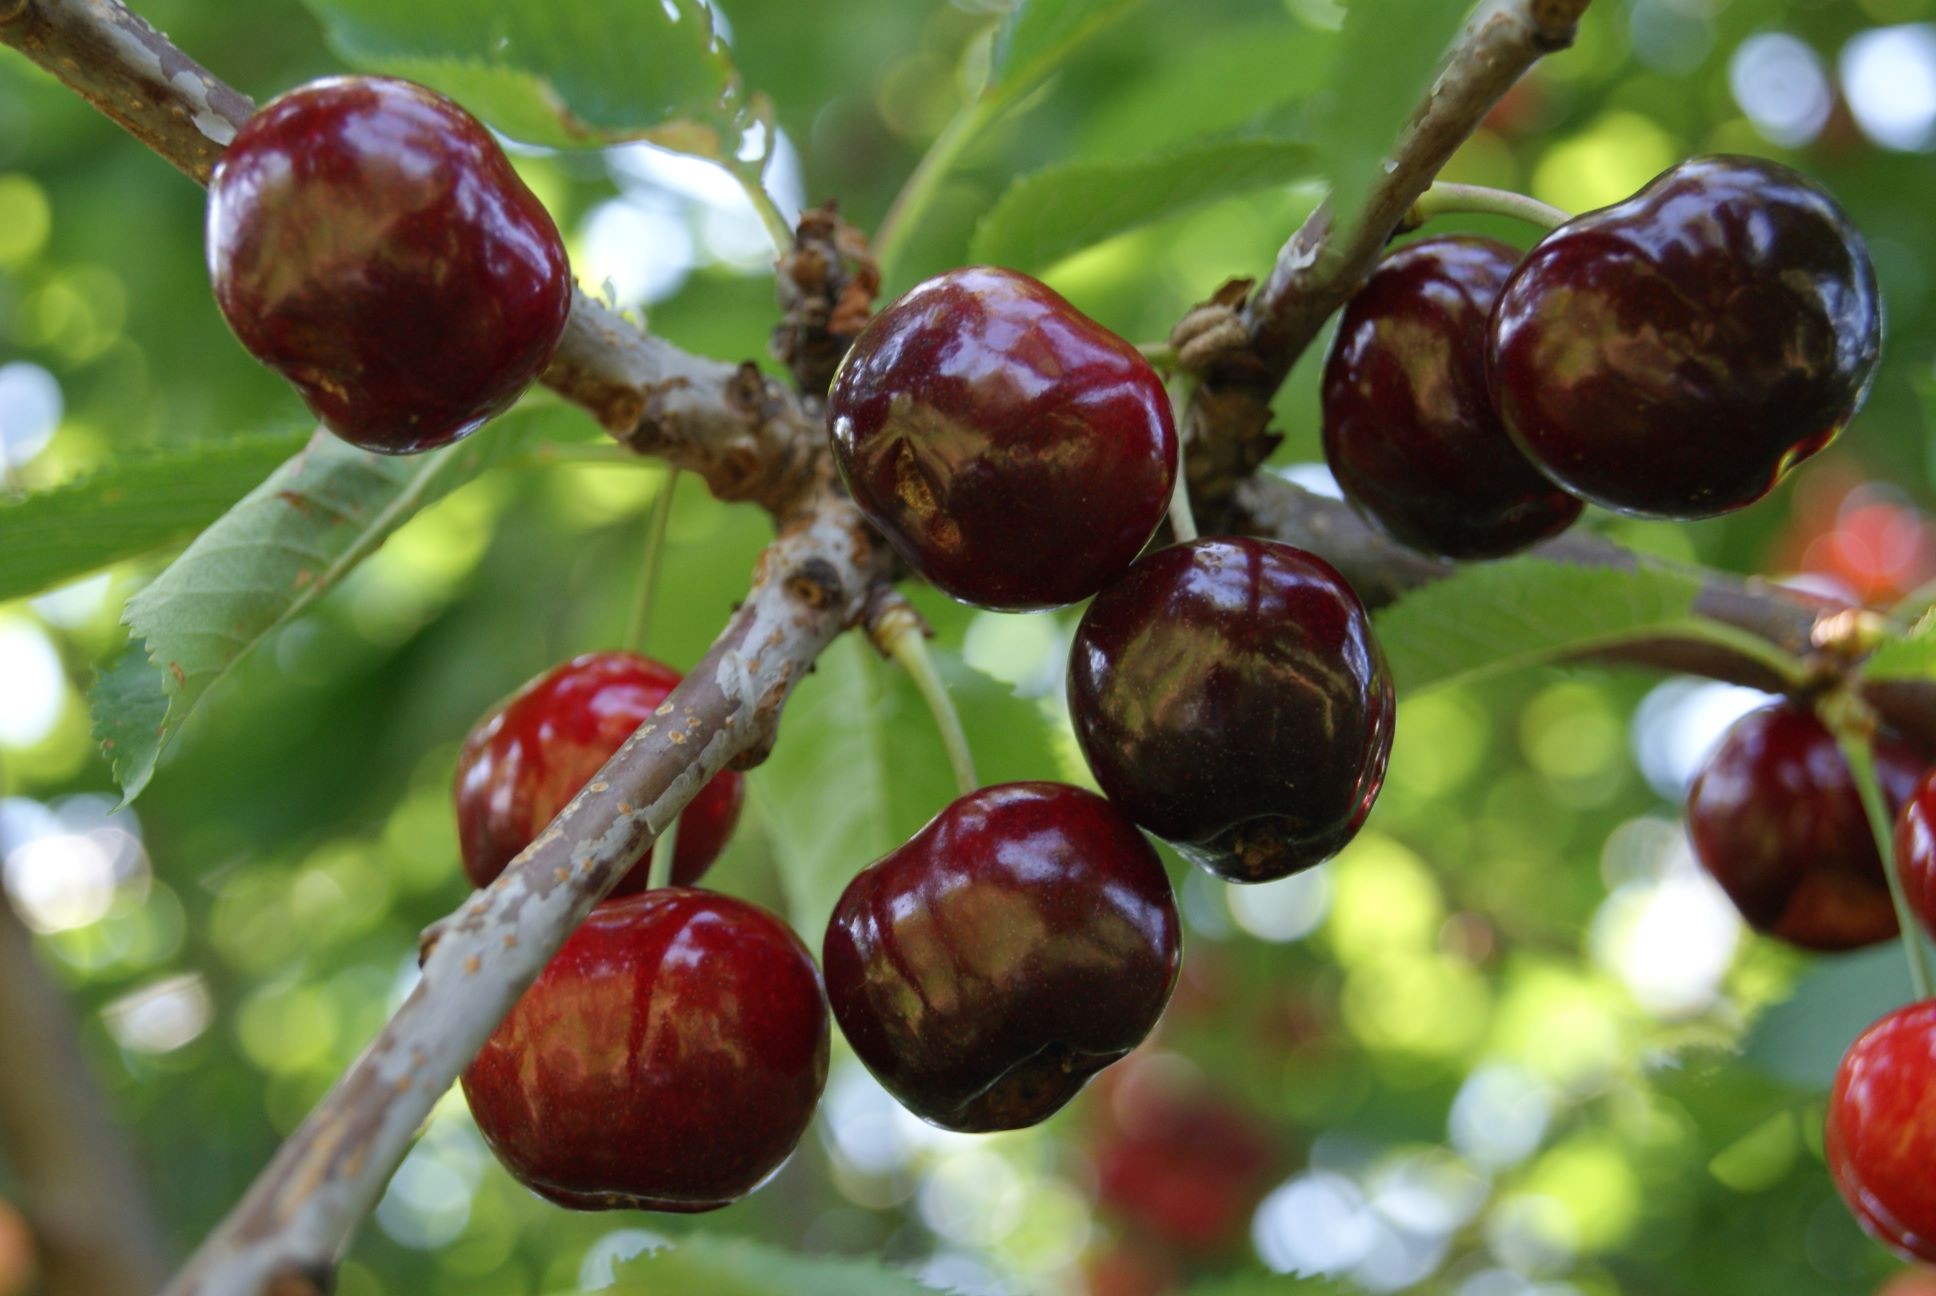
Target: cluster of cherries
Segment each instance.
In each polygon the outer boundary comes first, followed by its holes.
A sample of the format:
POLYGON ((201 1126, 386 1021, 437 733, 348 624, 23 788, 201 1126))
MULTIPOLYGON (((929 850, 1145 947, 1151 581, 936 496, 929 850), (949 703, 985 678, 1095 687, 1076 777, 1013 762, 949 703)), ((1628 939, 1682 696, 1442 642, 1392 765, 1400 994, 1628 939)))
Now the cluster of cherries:
MULTIPOLYGON (((833 454, 853 500, 919 574, 960 601, 1005 612, 1056 608, 1088 599, 1069 660, 1068 699, 1078 740, 1103 795, 1050 781, 1001 785, 966 794, 847 885, 824 936, 821 965, 772 913, 695 885, 725 845, 741 809, 741 775, 718 774, 682 812, 667 886, 648 889, 641 863, 569 939, 462 1077, 480 1131, 519 1180, 564 1205, 697 1211, 734 1201, 774 1172, 802 1136, 826 1080, 831 1013, 859 1057, 908 1109, 950 1130, 993 1131, 1038 1123, 1149 1035, 1176 984, 1182 938, 1173 891, 1145 830, 1217 876, 1242 884, 1276 880, 1330 858, 1354 836, 1379 792, 1393 739, 1393 686, 1363 606, 1341 574, 1313 554, 1273 541, 1222 535, 1149 549, 1177 488, 1178 438, 1165 385, 1138 351, 1024 274, 971 267, 925 282, 876 315, 839 368, 827 404, 833 454)), ((1676 166, 1628 202, 1562 224, 1524 257, 1486 239, 1427 238, 1390 254, 1346 309, 1323 375, 1324 450, 1347 497, 1398 542, 1447 558, 1496 558, 1564 530, 1589 501, 1630 513, 1690 519, 1744 507, 1831 439, 1859 405, 1877 361, 1880 321, 1874 276, 1858 236, 1827 194, 1782 166, 1710 157, 1676 166)), ((334 78, 265 105, 230 145, 211 183, 207 250, 219 306, 247 349, 289 378, 328 426, 359 447, 401 454, 450 443, 508 406, 551 359, 571 311, 571 276, 556 228, 481 124, 430 90, 383 78, 334 78)), ((1698 854, 1756 927, 1812 948, 1848 949, 1894 931, 1885 878, 1840 751, 1809 710, 1783 702, 1747 718, 1730 734, 1694 788, 1688 813, 1698 854)), ((464 864, 475 885, 488 885, 668 696, 678 673, 633 653, 576 657, 529 684, 478 724, 461 753, 454 792, 464 864)), ((1936 1260, 1936 1122, 1921 1116, 1936 1031, 1933 1001, 1891 1014, 1851 1049, 1834 1092, 1828 1146, 1837 1181, 1864 1222, 1897 1248, 1936 1260)), ((1902 877, 1922 914, 1936 924, 1936 776, 1907 744, 1885 737, 1877 755, 1901 822, 1902 877)))

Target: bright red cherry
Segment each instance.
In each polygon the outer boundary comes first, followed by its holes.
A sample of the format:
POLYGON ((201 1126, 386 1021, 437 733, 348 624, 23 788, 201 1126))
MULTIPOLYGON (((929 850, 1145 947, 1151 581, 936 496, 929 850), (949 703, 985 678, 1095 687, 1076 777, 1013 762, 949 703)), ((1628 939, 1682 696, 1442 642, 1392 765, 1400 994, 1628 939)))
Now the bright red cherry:
POLYGON ((1882 330, 1875 273, 1858 232, 1827 192, 1789 168, 1761 159, 1722 156, 1691 159, 1668 170, 1628 201, 1572 220, 1541 240, 1515 271, 1495 309, 1490 375, 1499 414, 1524 451, 1556 482, 1591 502, 1639 515, 1697 519, 1741 508, 1768 492, 1792 466, 1826 446, 1859 407, 1876 368, 1882 330))
MULTIPOLYGON (((464 866, 474 886, 486 887, 551 821, 643 722, 649 720, 682 678, 673 668, 630 652, 607 651, 579 656, 536 678, 479 721, 468 736, 459 757, 453 790, 464 866)), ((681 885, 695 883, 721 853, 736 824, 743 801, 743 775, 729 770, 716 775, 681 812, 670 880, 681 885)), ((637 892, 645 887, 650 861, 643 860, 612 891, 613 896, 637 892)))
POLYGON ((386 78, 342 77, 311 82, 271 101, 244 124, 216 167, 209 189, 207 256, 218 305, 245 349, 292 381, 313 411, 340 436, 366 450, 407 454, 453 442, 511 404, 551 358, 562 333, 573 295, 566 255, 556 227, 485 128, 456 104, 422 87, 386 78))
POLYGON ((1391 678, 1362 604, 1340 573, 1312 554, 1269 540, 1217 536, 1163 549, 1147 556, 1094 600, 1077 629, 1069 667, 1069 699, 1076 735, 1101 788, 1131 819, 1210 871, 1236 882, 1265 882, 1312 866, 1334 855, 1357 833, 1381 787, 1391 748, 1395 704, 1391 678))
POLYGON ((1412 243, 1387 256, 1346 307, 1322 375, 1323 443, 1326 458, 1345 496, 1378 527, 1411 548, 1456 559, 1493 559, 1566 530, 1583 506, 1532 466, 1501 425, 1486 385, 1485 361, 1491 311, 1520 254, 1503 243, 1471 237, 1436 237, 1412 243))
POLYGON ((1838 1069, 1828 1108, 1825 1150, 1835 1184, 1852 1212, 1867 1231, 1906 1259, 1936 1262, 1936 1149, 1936 1000, 1926 1000, 1893 1011, 1870 1027, 1847 1051, 1838 1069))
POLYGON ((1899 873, 1911 907, 1931 934, 1936 936, 1936 769, 1932 769, 1917 782, 1908 798, 1902 803, 1896 827, 1895 848, 1899 873))
POLYGON ((880 312, 857 339, 837 373, 827 403, 836 461, 856 503, 921 575, 956 599, 992 609, 1023 610, 1062 606, 1088 597, 1132 563, 1166 514, 1174 481, 1178 443, 1163 382, 1135 348, 1087 318, 1045 285, 1013 271, 974 266, 929 279, 880 312))
POLYGON ((1108 803, 1087 790, 1034 781, 986 788, 954 801, 910 840, 858 873, 840 897, 825 937, 823 963, 835 1018, 860 1059, 901 1103, 930 1123, 962 1132, 1013 1129, 1041 1122, 1069 1101, 1095 1072, 1126 1055, 1152 1030, 1176 982, 1181 929, 1169 880, 1151 845, 1108 803))
MULTIPOLYGON (((1887 939, 1898 930, 1883 867, 1848 766, 1832 734, 1806 707, 1781 701, 1748 713, 1730 729, 1709 757, 1690 789, 1686 817, 1695 855, 1754 928, 1801 947, 1825 951, 1848 950, 1887 939)), ((1878 773, 1891 811, 1908 799, 1927 763, 1909 743, 1885 734, 1876 745, 1878 773)))
POLYGON ((461 1076, 478 1129, 508 1170, 530 1189, 568 1208, 699 1212, 727 1205, 757 1188, 789 1156, 811 1119, 826 1079, 830 1035, 825 994, 808 950, 781 920, 746 902, 707 891, 662 888, 600 905, 571 936, 461 1076))

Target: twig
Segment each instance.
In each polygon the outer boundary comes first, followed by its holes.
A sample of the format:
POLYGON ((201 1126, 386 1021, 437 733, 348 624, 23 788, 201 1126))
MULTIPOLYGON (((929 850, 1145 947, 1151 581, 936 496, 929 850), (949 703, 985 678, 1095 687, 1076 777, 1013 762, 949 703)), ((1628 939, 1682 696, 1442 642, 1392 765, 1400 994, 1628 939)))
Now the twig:
POLYGON ((766 550, 747 600, 709 651, 659 709, 664 715, 642 726, 500 878, 445 921, 423 964, 421 981, 368 1048, 283 1146, 240 1203, 166 1291, 167 1296, 258 1296, 279 1275, 326 1272, 381 1192, 432 1107, 579 921, 716 772, 770 749, 782 703, 827 642, 858 619, 870 587, 883 570, 883 555, 850 503, 829 493, 766 550))
POLYGON ((90 1071, 62 992, 34 956, 28 931, 0 891, 0 1057, 0 1145, 22 1195, 22 1203, 38 1243, 47 1296, 123 1296, 154 1291, 166 1276, 167 1264, 160 1231, 125 1140, 124 1127, 112 1117, 90 1071))
POLYGON ((1400 136, 1388 164, 1371 189, 1361 215, 1348 228, 1332 231, 1328 206, 1320 206, 1280 251, 1270 276, 1241 308, 1242 341, 1203 361, 1199 373, 1203 380, 1191 409, 1189 478, 1200 520, 1213 524, 1231 499, 1237 483, 1263 459, 1255 443, 1268 435, 1270 401, 1298 358, 1370 272, 1392 234, 1447 161, 1502 96, 1541 56, 1568 47, 1589 0, 1484 0, 1453 47, 1444 70, 1400 136))

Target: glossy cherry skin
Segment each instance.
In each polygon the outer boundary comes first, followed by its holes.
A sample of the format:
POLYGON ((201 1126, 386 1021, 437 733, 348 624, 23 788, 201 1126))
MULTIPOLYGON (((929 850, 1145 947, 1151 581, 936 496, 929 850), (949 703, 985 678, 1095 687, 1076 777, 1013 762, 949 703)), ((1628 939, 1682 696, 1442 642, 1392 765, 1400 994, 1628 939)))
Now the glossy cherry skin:
POLYGON ((477 1127, 505 1167, 530 1189, 568 1208, 699 1212, 730 1204, 759 1186, 791 1153, 812 1117, 827 1077, 830 1031, 823 985, 807 949, 780 919, 743 901, 704 890, 661 888, 598 906, 555 956, 461 1076, 477 1127))
MULTIPOLYGON (((1688 828, 1697 860, 1720 883, 1751 927, 1804 948, 1825 951, 1853 949, 1890 938, 1898 930, 1881 860, 1847 765, 1832 735, 1808 709, 1781 701, 1748 713, 1725 734, 1692 784, 1687 805, 1688 828)), ((1927 764, 1918 752, 1901 739, 1884 735, 1876 746, 1878 773, 1892 811, 1907 799, 1927 764)))
POLYGON ((1509 437, 1493 408, 1486 383, 1485 360, 1491 310, 1519 255, 1504 243, 1469 237, 1438 237, 1412 243, 1387 256, 1344 310, 1322 377, 1324 455, 1345 496, 1375 525, 1401 543, 1423 552, 1463 560, 1500 557, 1562 532, 1579 516, 1583 505, 1536 470, 1509 437))
MULTIPOLYGON (((551 821, 643 722, 649 720, 682 678, 672 667, 629 652, 605 651, 573 658, 530 682, 478 722, 467 737, 459 757, 453 789, 464 868, 475 886, 486 887, 551 821)), ((680 814, 670 880, 679 885, 695 883, 719 856, 737 823, 744 796, 743 775, 725 770, 708 782, 680 814)), ((643 860, 612 889, 615 896, 644 890, 650 861, 643 860)))
POLYGON ((311 82, 268 103, 244 124, 217 164, 208 192, 207 257, 218 306, 246 350, 293 382, 311 409, 341 437, 366 450, 407 454, 453 442, 511 404, 550 359, 562 334, 573 294, 566 254, 555 225, 485 128, 456 104, 420 86, 386 78, 342 77, 311 82))
POLYGON ((921 575, 958 600, 1003 611, 1064 606, 1089 596, 1132 563, 1166 514, 1175 477, 1177 443, 1170 406, 1161 380, 1137 350, 1030 277, 1006 270, 972 266, 928 279, 879 313, 858 338, 836 374, 827 405, 836 462, 856 503, 921 575))
POLYGON ((1215 874, 1240 883, 1270 881, 1318 864, 1344 847, 1362 824, 1381 787, 1391 748, 1395 707, 1391 677, 1362 605, 1344 578, 1320 558, 1285 544, 1251 538, 1215 537, 1158 550, 1095 598, 1078 627, 1070 659, 1068 693, 1076 735, 1100 787, 1130 818, 1215 874))
POLYGON ((1864 1229, 1906 1259, 1936 1263, 1936 1147, 1936 1000, 1924 1000, 1892 1011, 1869 1028, 1845 1053, 1832 1088, 1827 1117, 1825 1151, 1835 1185, 1864 1229))
POLYGON ((822 959, 835 1019, 859 1058, 905 1107, 936 1126, 964 1132, 1012 1129, 1039 1123, 1066 1104, 1094 1073, 1129 1053, 1155 1026, 1176 982, 1182 937, 1172 889, 1153 847, 1111 805, 1091 792, 1058 783, 1032 782, 989 787, 954 801, 910 840, 858 873, 840 898, 826 934, 822 959))
POLYGON ((1936 937, 1936 769, 1932 769, 1920 779, 1907 799, 1902 803, 1896 826, 1895 845, 1898 869, 1910 906, 1930 933, 1936 937))
POLYGON ((1825 447, 1859 407, 1874 373, 1880 349, 1881 318, 1876 279, 1862 240, 1833 198, 1784 165, 1757 159, 1721 156, 1692 159, 1668 170, 1628 201, 1572 220, 1544 238, 1514 272, 1495 309, 1489 374, 1496 405, 1508 430, 1537 465, 1562 486, 1591 502, 1634 514, 1693 519, 1736 510, 1762 497, 1794 465, 1825 447))

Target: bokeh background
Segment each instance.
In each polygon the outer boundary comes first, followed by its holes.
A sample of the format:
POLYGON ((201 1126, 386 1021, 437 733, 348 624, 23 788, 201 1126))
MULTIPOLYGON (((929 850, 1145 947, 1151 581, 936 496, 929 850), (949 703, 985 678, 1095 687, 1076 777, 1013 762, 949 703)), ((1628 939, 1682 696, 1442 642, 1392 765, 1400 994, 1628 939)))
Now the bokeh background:
MULTIPOLYGON (((986 1138, 946 1135, 915 1122, 839 1051, 820 1119, 779 1178, 744 1204, 699 1220, 560 1212, 497 1169, 455 1094, 445 1100, 348 1257, 340 1292, 489 1296, 599 1288, 636 1252, 690 1229, 751 1236, 788 1249, 873 1256, 961 1292, 1144 1296, 1228 1276, 1222 1291, 1272 1291, 1271 1273, 1331 1274, 1343 1290, 1479 1296, 1928 1293, 1847 1219, 1820 1159, 1822 1093, 1843 1044, 1904 991, 1896 951, 1812 961, 1750 936, 1688 856, 1678 802, 1704 750, 1756 696, 1711 683, 1630 673, 1536 670, 1406 700, 1389 785, 1361 839, 1315 874, 1244 890, 1174 866, 1189 933, 1183 984, 1155 1040, 1042 1129, 986 1138)), ((589 459, 590 423, 539 393, 521 410, 542 449, 469 485, 410 524, 313 613, 274 637, 212 696, 134 808, 122 810, 89 737, 84 688, 123 641, 118 611, 167 554, 0 607, 0 840, 6 891, 72 998, 98 1071, 183 1249, 210 1228, 412 983, 417 932, 464 896, 447 789, 459 739, 492 702, 563 657, 620 639, 659 469, 589 459)), ((1779 157, 1824 180, 1867 233, 1888 306, 1888 353, 1869 405, 1840 441, 1755 510, 1694 526, 1589 518, 1627 544, 1886 604, 1936 576, 1927 401, 1936 336, 1936 3, 1931 0, 1597 0, 1574 50, 1546 61, 1457 156, 1447 178, 1522 190, 1574 211, 1620 199, 1683 155, 1724 150, 1779 157)), ((301 427, 300 404, 228 336, 206 288, 199 191, 16 55, 0 52, 0 470, 8 493, 66 482, 136 446, 301 427)), ((1322 81, 1341 11, 1329 0, 1149 0, 965 160, 916 238, 899 283, 964 260, 972 225, 1016 175, 1059 162, 1143 154, 1209 131, 1293 131, 1322 81)), ((783 134, 771 187, 788 209, 833 197, 866 228, 958 105, 1001 6, 989 0, 720 0, 731 49, 749 84, 773 96, 783 134)), ((734 845, 710 882, 790 914, 811 943, 843 879, 944 803, 946 766, 913 692, 856 643, 842 642, 800 691, 734 845)), ((520 153, 517 165, 559 218, 580 277, 692 350, 760 359, 775 316, 764 234, 733 182, 707 164, 632 145, 603 154, 520 153)), ((1131 339, 1153 340, 1227 276, 1259 273, 1317 196, 1307 187, 1247 192, 1036 269, 1081 306, 1131 339)), ((925 596, 989 776, 1085 778, 1059 711, 1070 615, 984 615, 925 596)), ((144 0, 139 9, 217 72, 256 98, 339 69, 310 13, 290 0, 144 0)), ((767 523, 682 490, 649 650, 679 666, 695 660, 742 590, 767 523)), ((1314 351, 1283 392, 1277 469, 1318 488, 1314 351)), ((32 1290, 31 1261, 0 1159, 0 1296, 32 1290)), ((1473 219, 1457 226, 1528 243, 1525 228, 1473 219)))

